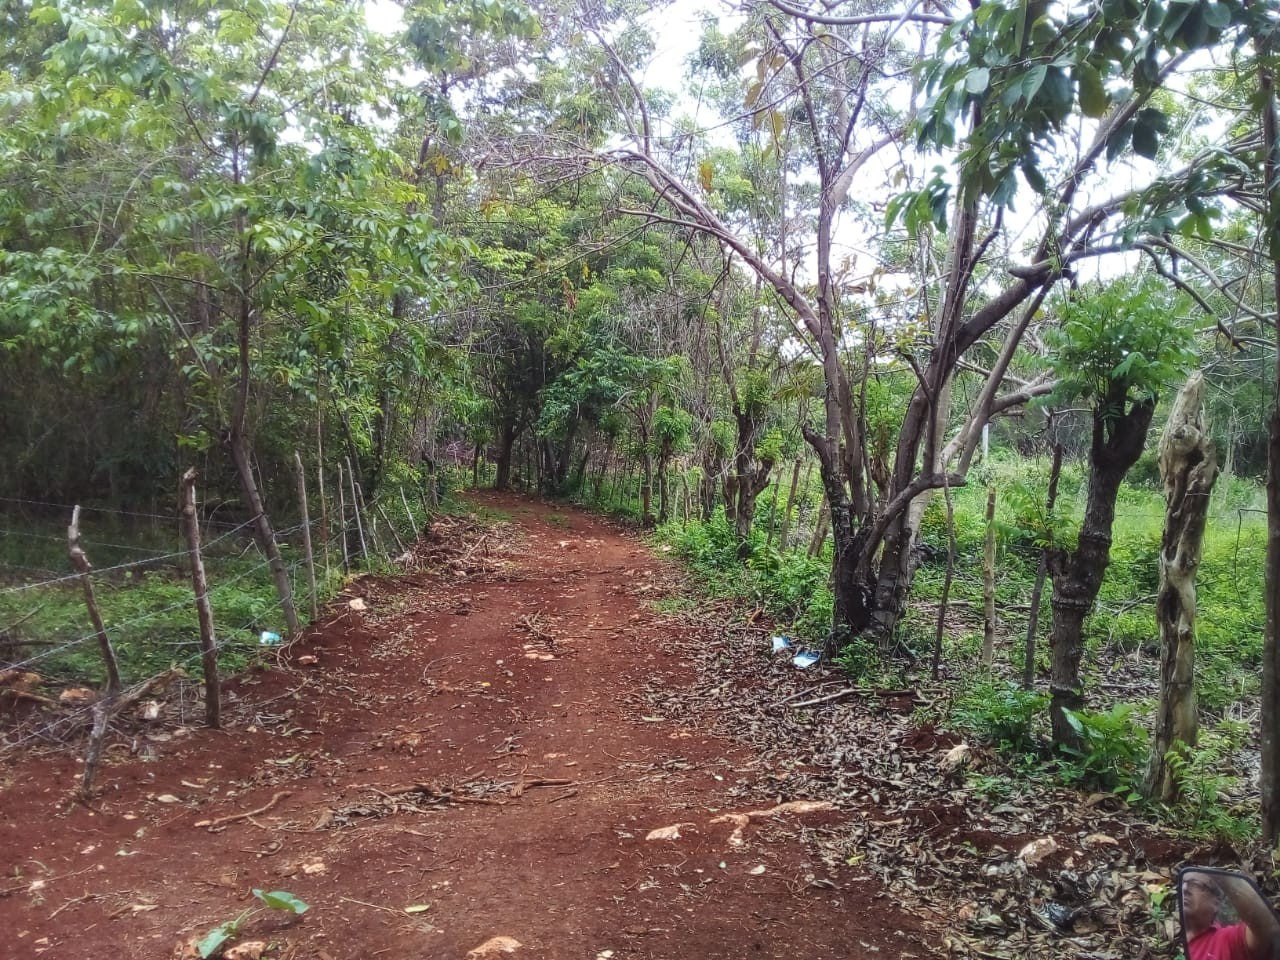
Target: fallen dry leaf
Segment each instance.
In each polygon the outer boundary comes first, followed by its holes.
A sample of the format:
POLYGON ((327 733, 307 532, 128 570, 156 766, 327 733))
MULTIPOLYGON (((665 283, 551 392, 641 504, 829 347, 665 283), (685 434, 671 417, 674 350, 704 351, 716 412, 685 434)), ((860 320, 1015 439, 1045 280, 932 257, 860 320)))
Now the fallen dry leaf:
POLYGON ((268 945, 263 941, 247 941, 236 946, 229 948, 222 953, 223 960, 260 960, 268 945))
POLYGON ((676 840, 680 839, 680 828, 694 825, 689 823, 678 823, 673 825, 652 830, 645 837, 646 841, 665 840, 676 840))
POLYGON ((1053 837, 1043 837, 1027 843, 1018 853, 1018 859, 1030 866, 1035 866, 1057 850, 1058 846, 1053 837))
POLYGON ((468 960, 479 960, 502 953, 513 953, 523 946, 518 940, 507 936, 496 936, 491 938, 467 953, 468 960))
POLYGON ((949 749, 939 762, 939 766, 946 772, 952 772, 967 764, 970 760, 972 751, 968 743, 962 742, 949 749))
POLYGON ((730 845, 736 846, 744 844, 743 831, 752 818, 771 817, 786 813, 801 814, 839 809, 832 803, 827 801, 806 801, 802 800, 781 803, 771 808, 744 812, 723 814, 712 819, 710 823, 734 823, 734 829, 728 840, 730 845))
POLYGON ((367 606, 365 600, 359 596, 349 601, 349 607, 352 611, 359 612, 367 611, 367 606))
POLYGON ((739 846, 744 844, 743 832, 750 821, 750 814, 725 814, 712 819, 711 824, 727 822, 734 824, 734 829, 727 842, 732 846, 739 846))
POLYGON ((1112 846, 1119 846, 1119 841, 1115 838, 1105 834, 1095 833, 1087 836, 1083 842, 1085 847, 1094 847, 1107 845, 1112 846))

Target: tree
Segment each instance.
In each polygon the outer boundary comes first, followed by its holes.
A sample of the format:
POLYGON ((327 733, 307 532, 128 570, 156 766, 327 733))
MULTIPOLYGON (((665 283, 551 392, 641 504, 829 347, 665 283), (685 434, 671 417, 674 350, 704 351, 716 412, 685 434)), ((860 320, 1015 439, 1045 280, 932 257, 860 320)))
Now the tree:
POLYGON ((1161 545, 1159 590, 1156 605, 1161 641, 1161 671, 1158 707, 1143 790, 1147 797, 1169 803, 1176 799, 1180 786, 1166 758, 1170 751, 1195 746, 1197 735, 1197 712, 1194 676, 1194 645, 1196 606, 1196 579, 1211 491, 1218 472, 1215 448, 1207 433, 1204 417, 1204 378, 1199 372, 1191 376, 1178 395, 1160 442, 1160 471, 1166 498, 1166 520, 1161 545))
POLYGON ((1048 568, 1053 584, 1052 598, 1050 714, 1055 744, 1078 746, 1077 728, 1070 713, 1082 709, 1084 701, 1080 675, 1085 620, 1093 607, 1109 561, 1112 528, 1121 481, 1143 451, 1160 390, 1175 380, 1194 362, 1189 332, 1179 319, 1173 301, 1162 289, 1125 279, 1103 288, 1084 288, 1060 305, 1060 329, 1051 331, 1052 363, 1059 382, 1056 399, 1063 402, 1082 398, 1089 408, 1091 425, 1086 506, 1074 545, 1055 545, 1048 553, 1048 568))
POLYGON ((22 73, 3 91, 6 114, 0 175, 18 187, 2 218, 5 344, 13 356, 40 356, 91 375, 102 364, 102 340, 118 337, 126 349, 147 348, 148 377, 169 378, 180 397, 165 428, 190 452, 225 451, 262 550, 269 557, 291 631, 297 627, 261 480, 291 461, 298 424, 325 395, 333 401, 353 448, 352 412, 361 412, 366 396, 360 389, 394 331, 401 340, 393 362, 402 373, 431 360, 430 338, 388 308, 397 297, 421 312, 459 290, 453 266, 470 248, 447 239, 422 217, 406 213, 402 166, 380 129, 364 121, 388 103, 387 60, 366 31, 361 10, 326 0, 289 4, 181 5, 159 13, 141 5, 32 9, 33 22, 61 37, 46 50, 40 73, 22 73))

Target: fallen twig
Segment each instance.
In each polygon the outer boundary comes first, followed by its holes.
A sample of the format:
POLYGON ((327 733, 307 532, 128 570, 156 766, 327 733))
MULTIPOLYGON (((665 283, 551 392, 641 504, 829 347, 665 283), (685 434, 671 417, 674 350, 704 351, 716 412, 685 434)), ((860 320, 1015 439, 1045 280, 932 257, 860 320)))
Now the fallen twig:
POLYGON ((270 800, 260 808, 211 820, 198 821, 194 826, 199 827, 205 827, 211 831, 230 823, 250 818, 270 811, 283 799, 291 795, 291 791, 286 790, 275 793, 270 800))
POLYGON ((522 781, 511 788, 511 795, 514 799, 522 796, 525 790, 537 787, 550 786, 565 786, 573 783, 573 779, 555 778, 535 778, 522 781))

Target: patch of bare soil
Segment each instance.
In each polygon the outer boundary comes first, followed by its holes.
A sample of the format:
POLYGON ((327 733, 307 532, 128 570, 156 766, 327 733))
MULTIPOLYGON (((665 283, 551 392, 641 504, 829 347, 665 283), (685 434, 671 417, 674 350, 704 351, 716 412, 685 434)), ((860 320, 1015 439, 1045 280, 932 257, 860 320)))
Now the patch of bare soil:
POLYGON ((300 919, 267 912, 250 917, 232 942, 259 941, 279 960, 366 958, 731 958, 940 957, 940 938, 900 903, 901 880, 812 842, 836 835, 883 843, 897 809, 883 809, 893 785, 870 785, 823 806, 792 801, 829 800, 825 773, 722 730, 701 691, 736 674, 697 673, 701 636, 645 607, 670 576, 639 541, 581 513, 507 496, 483 495, 476 499, 516 518, 487 530, 443 522, 416 547, 413 568, 401 578, 355 580, 318 627, 282 655, 279 668, 252 673, 229 685, 224 731, 201 730, 198 706, 169 702, 155 723, 124 722, 107 748, 93 806, 67 803, 81 775, 77 754, 52 748, 6 760, 0 771, 0 955, 6 960, 181 956, 193 939, 254 905, 250 889, 287 890, 311 905, 300 919))

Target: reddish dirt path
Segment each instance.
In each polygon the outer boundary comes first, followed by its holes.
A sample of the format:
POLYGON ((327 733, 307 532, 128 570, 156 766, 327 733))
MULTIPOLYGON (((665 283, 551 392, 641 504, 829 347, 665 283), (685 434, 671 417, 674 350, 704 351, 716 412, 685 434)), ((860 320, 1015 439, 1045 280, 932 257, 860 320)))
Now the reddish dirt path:
POLYGON ((363 615, 344 608, 292 651, 292 666, 253 674, 233 686, 229 730, 145 737, 112 751, 98 779, 103 793, 97 812, 61 804, 80 773, 75 757, 27 759, 0 770, 0 958, 174 957, 176 945, 245 910, 251 887, 290 890, 311 905, 303 919, 256 916, 239 938, 268 940, 274 958, 457 958, 499 934, 522 943, 514 958, 736 958, 935 957, 934 938, 868 879, 831 872, 803 845, 803 830, 852 815, 834 812, 754 819, 737 847, 715 815, 772 806, 765 769, 745 745, 713 737, 673 716, 649 716, 639 691, 656 676, 673 686, 688 685, 690 668, 664 646, 661 625, 640 599, 654 596, 656 562, 640 542, 582 513, 512 497, 481 495, 478 503, 513 515, 519 545, 502 571, 465 578, 418 574, 395 581, 357 580, 347 592, 368 604, 363 615), (211 833, 195 823, 258 809, 286 790, 271 810, 211 833), (421 792, 397 793, 419 782, 467 799, 442 803, 421 792), (650 829, 685 823, 679 840, 645 841, 650 829), (532 786, 513 797, 513 785, 537 778, 573 782, 532 786))

